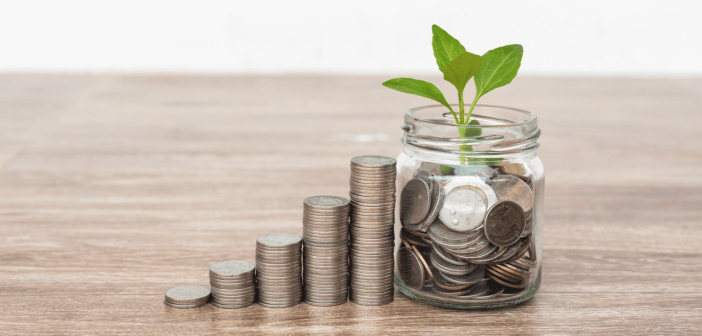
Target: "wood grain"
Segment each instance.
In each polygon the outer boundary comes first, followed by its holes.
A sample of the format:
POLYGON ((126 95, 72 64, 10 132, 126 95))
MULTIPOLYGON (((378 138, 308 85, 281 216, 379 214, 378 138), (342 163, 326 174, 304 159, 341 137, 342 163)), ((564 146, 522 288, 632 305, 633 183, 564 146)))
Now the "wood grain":
POLYGON ((518 77, 513 84, 485 96, 483 102, 523 108, 538 113, 543 134, 539 153, 547 169, 543 283, 534 299, 516 307, 482 311, 461 311, 436 307, 410 300, 398 292, 394 303, 379 308, 350 304, 324 309, 303 304, 289 309, 267 309, 256 305, 240 310, 224 310, 209 306, 181 311, 162 304, 164 290, 179 284, 208 284, 207 269, 212 262, 234 259, 253 261, 255 237, 271 231, 301 233, 302 199, 313 194, 347 195, 350 157, 365 154, 396 156, 401 150, 399 127, 404 110, 428 101, 381 88, 384 77, 328 76, 127 76, 25 75, 0 75, 0 334, 404 334, 699 334, 702 330, 702 224, 702 113, 702 78, 574 78, 518 77))

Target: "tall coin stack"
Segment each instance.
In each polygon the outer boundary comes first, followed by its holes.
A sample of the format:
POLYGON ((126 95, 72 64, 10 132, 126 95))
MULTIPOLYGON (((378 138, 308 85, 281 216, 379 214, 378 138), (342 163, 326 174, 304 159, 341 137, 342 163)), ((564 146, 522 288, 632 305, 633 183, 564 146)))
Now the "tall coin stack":
POLYGON ((256 276, 258 287, 259 304, 266 307, 275 308, 282 308, 296 306, 302 299, 301 257, 302 238, 298 235, 286 233, 268 233, 257 238, 256 247, 256 276))
POLYGON ((349 258, 350 262, 350 292, 349 297, 352 302, 363 305, 383 305, 393 302, 394 287, 393 280, 394 259, 393 255, 394 245, 395 180, 396 176, 396 160, 388 157, 378 156, 361 156, 351 159, 350 196, 351 201, 350 242, 349 258))
POLYGON ((222 308, 242 308, 253 304, 255 300, 256 289, 254 280, 255 266, 249 262, 241 261, 225 261, 211 265, 209 270, 212 301, 213 305, 222 308))
POLYGON ((349 200, 341 197, 331 196, 313 196, 303 201, 304 277, 305 301, 311 305, 320 306, 333 306, 346 303, 348 295, 348 220, 350 205, 349 200))

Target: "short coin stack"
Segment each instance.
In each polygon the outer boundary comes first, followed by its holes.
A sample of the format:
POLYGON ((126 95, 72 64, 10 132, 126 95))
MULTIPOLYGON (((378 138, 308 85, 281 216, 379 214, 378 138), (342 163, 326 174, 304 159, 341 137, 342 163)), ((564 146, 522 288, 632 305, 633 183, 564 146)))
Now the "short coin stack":
POLYGON ((311 305, 320 306, 333 306, 346 303, 348 295, 348 221, 350 205, 349 200, 341 197, 331 196, 315 196, 304 199, 303 206, 304 274, 305 301, 311 305))
POLYGON ((394 245, 395 180, 396 176, 396 160, 388 157, 378 156, 360 156, 351 159, 350 196, 351 201, 350 242, 350 292, 349 297, 352 302, 363 305, 380 305, 387 304, 393 301, 394 288, 393 279, 394 259, 393 255, 394 245))
POLYGON ((174 287, 166 291, 164 304, 174 308, 195 308, 204 305, 209 301, 210 295, 210 289, 200 286, 187 285, 183 286, 174 287))
POLYGON ((301 301, 302 293, 301 262, 301 256, 302 238, 298 235, 286 233, 271 233, 258 237, 256 245, 256 276, 258 287, 259 304, 266 307, 277 308, 291 307, 296 305, 301 301))
POLYGON ((213 305, 222 308, 242 308, 253 304, 255 300, 256 289, 254 280, 255 266, 249 262, 241 261, 227 261, 212 264, 209 271, 213 305))

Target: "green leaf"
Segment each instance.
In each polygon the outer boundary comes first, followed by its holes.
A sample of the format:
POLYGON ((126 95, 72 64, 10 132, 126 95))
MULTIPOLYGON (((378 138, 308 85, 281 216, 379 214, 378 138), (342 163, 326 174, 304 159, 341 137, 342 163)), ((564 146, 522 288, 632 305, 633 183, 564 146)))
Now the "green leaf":
POLYGON ((481 66, 481 57, 477 55, 468 52, 464 52, 453 59, 446 67, 444 74, 444 79, 454 85, 458 91, 461 96, 467 83, 479 69, 481 66))
MULTIPOLYGON (((462 138, 468 138, 480 136, 482 133, 482 129, 480 128, 464 127, 459 127, 459 136, 462 138)), ((479 126, 480 124, 478 120, 471 120, 468 124, 468 125, 473 126, 479 126)))
POLYGON ((432 25, 432 33, 433 31, 432 43, 437 64, 441 72, 444 73, 447 66, 453 59, 466 51, 459 41, 454 38, 437 25, 432 25))
POLYGON ((383 86, 402 92, 416 95, 428 98, 436 101, 448 108, 451 112, 455 114, 442 93, 434 84, 425 81, 409 78, 395 78, 382 83, 383 86))
POLYGON ((474 103, 481 97, 487 93, 497 88, 509 84, 516 76, 521 63, 523 52, 523 46, 516 44, 500 47, 486 52, 482 57, 482 64, 479 70, 475 73, 476 97, 474 103))

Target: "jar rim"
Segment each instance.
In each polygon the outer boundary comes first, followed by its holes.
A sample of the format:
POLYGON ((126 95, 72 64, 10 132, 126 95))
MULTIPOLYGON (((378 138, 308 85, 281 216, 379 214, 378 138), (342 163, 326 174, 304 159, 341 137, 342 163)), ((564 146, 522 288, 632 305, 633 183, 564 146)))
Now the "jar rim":
MULTIPOLYGON (((430 105, 425 105, 412 108, 405 112, 405 117, 413 121, 416 121, 444 126, 449 126, 465 128, 502 128, 520 126, 539 122, 536 114, 526 110, 506 106, 483 104, 476 104, 476 107, 511 110, 512 111, 524 114, 529 117, 524 121, 490 125, 479 125, 457 124, 454 122, 453 118, 446 118, 446 120, 428 119, 417 118, 413 114, 418 111, 430 108, 445 107, 441 104, 434 104, 430 105)), ((449 104, 450 106, 459 107, 459 104, 449 104)), ((451 112, 447 111, 444 115, 448 114, 451 117, 451 112)), ((479 116, 479 114, 474 114, 475 116, 479 116)))

